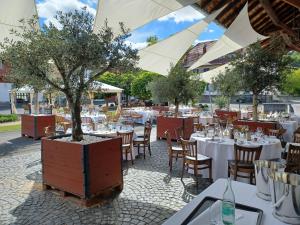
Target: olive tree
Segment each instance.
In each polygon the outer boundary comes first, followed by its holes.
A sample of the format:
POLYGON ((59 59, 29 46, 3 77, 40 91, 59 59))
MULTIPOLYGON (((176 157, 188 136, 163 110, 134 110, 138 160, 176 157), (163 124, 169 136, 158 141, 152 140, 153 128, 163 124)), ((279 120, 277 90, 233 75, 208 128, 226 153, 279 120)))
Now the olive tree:
POLYGON ((58 22, 59 28, 52 23, 48 25, 44 25, 42 29, 36 29, 38 21, 36 17, 28 21, 21 21, 21 31, 13 31, 18 38, 15 41, 11 40, 6 40, 1 45, 2 49, 1 58, 9 64, 10 68, 8 76, 14 76, 35 83, 45 82, 52 87, 65 94, 71 110, 72 118, 72 141, 81 141, 83 138, 83 133, 81 127, 81 100, 83 95, 88 89, 94 80, 98 78, 107 71, 122 71, 130 69, 134 67, 138 58, 137 51, 125 44, 125 40, 128 36, 128 33, 120 23, 121 35, 114 35, 112 29, 105 24, 99 31, 93 32, 93 16, 84 8, 81 10, 76 10, 68 13, 58 12, 55 18, 58 22))

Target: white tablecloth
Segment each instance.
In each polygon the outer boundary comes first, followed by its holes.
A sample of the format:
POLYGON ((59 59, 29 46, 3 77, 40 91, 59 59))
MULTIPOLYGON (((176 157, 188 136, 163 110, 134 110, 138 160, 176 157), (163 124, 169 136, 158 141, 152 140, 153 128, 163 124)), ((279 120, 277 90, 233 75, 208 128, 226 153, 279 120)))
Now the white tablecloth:
MULTIPOLYGON (((191 134, 191 139, 197 141, 198 153, 212 158, 212 176, 214 180, 221 178, 228 178, 228 160, 234 160, 234 140, 230 139, 225 139, 221 142, 213 141, 208 141, 209 138, 199 137, 197 133, 191 134)), ((266 143, 262 143, 263 147, 261 154, 260 159, 267 159, 280 158, 281 156, 282 149, 280 141, 277 139, 267 139, 266 143)), ((208 170, 202 170, 201 172, 204 177, 208 177, 208 170)), ((254 143, 250 143, 248 144, 254 145, 254 143)), ((255 144, 256 146, 260 144, 255 144)))
MULTIPOLYGON (((94 123, 98 123, 106 119, 106 115, 104 114, 97 114, 93 115, 87 114, 81 114, 81 117, 86 117, 91 118, 94 123)), ((65 117, 67 120, 71 120, 71 116, 70 114, 66 114, 65 117)))
POLYGON ((137 109, 133 109, 129 110, 131 113, 135 113, 143 116, 141 117, 143 118, 135 119, 134 120, 135 123, 144 124, 149 120, 151 121, 156 118, 155 117, 157 114, 157 112, 153 110, 137 109))
POLYGON ((286 131, 283 136, 283 137, 286 142, 293 142, 293 136, 294 132, 297 128, 298 126, 298 122, 296 121, 284 121, 286 122, 281 122, 279 123, 283 126, 282 127, 286 129, 286 131))
MULTIPOLYGON (((286 225, 286 224, 276 219, 272 214, 273 209, 270 201, 266 201, 261 199, 256 196, 256 186, 234 181, 232 181, 232 186, 235 196, 235 202, 241 204, 257 208, 263 210, 262 222, 261 225, 286 225)), ((180 225, 205 197, 209 196, 221 199, 225 190, 225 185, 226 179, 218 179, 218 180, 202 192, 195 198, 189 203, 179 211, 162 224, 165 225, 180 225)))

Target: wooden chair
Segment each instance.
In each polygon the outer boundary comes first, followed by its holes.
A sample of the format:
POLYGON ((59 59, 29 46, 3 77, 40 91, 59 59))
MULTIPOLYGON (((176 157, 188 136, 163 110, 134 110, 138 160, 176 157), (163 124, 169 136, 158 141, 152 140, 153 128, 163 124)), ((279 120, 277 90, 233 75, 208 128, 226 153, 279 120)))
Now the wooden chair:
MULTIPOLYGON (((183 177, 185 169, 193 169, 194 173, 194 174, 197 178, 198 173, 198 169, 199 170, 209 169, 209 179, 212 180, 212 158, 208 157, 204 155, 198 154, 197 145, 197 141, 192 141, 181 139, 181 142, 184 155, 183 159, 183 163, 181 179, 183 179, 183 177)), ((198 181, 197 184, 198 186, 198 181)))
POLYGON ((248 178, 250 179, 250 184, 253 184, 253 180, 255 177, 255 171, 253 161, 259 159, 262 149, 262 145, 255 147, 249 147, 237 145, 235 143, 234 148, 234 152, 235 156, 234 160, 228 160, 228 177, 230 177, 230 175, 233 175, 236 181, 237 177, 248 178), (241 174, 239 174, 239 172, 249 174, 249 176, 241 174))
POLYGON ((87 126, 91 128, 93 130, 95 130, 95 125, 91 117, 81 117, 82 125, 83 126, 87 126))
POLYGON ((66 132, 68 129, 69 128, 71 128, 72 124, 71 122, 66 119, 62 116, 60 116, 56 115, 55 118, 56 126, 56 130, 58 130, 62 127, 65 134, 66 132))
POLYGON ((300 143, 300 133, 294 133, 294 143, 300 143))
POLYGON ((165 131, 165 136, 167 140, 167 146, 169 159, 169 163, 170 173, 172 170, 172 166, 173 158, 175 158, 177 162, 178 157, 179 158, 183 158, 184 155, 182 147, 177 146, 173 146, 172 144, 170 132, 168 131, 169 130, 165 131))
POLYGON ((290 143, 287 155, 286 164, 286 171, 288 172, 300 174, 300 147, 299 145, 295 145, 291 144, 290 143))
POLYGON ((129 132, 117 132, 117 136, 120 136, 122 139, 122 153, 125 154, 126 163, 128 160, 128 154, 130 154, 131 158, 132 165, 134 164, 133 159, 132 149, 133 141, 133 131, 129 132))
POLYGON ((199 124, 199 116, 192 116, 193 120, 194 125, 195 124, 199 124))
POLYGON ((192 125, 194 126, 194 132, 201 131, 203 131, 205 128, 205 126, 200 123, 192 125))
POLYGON ((269 136, 274 136, 282 141, 283 141, 283 135, 286 131, 287 130, 282 128, 280 129, 268 129, 268 132, 267 132, 269 136))
POLYGON ((183 132, 184 134, 183 130, 183 127, 178 127, 174 129, 175 135, 177 142, 180 142, 181 138, 183 138, 183 132))
POLYGON ((143 146, 144 158, 145 160, 146 152, 146 146, 148 150, 151 157, 150 135, 151 136, 152 125, 148 123, 146 123, 144 129, 144 135, 142 137, 140 136, 134 139, 132 144, 138 148, 138 152, 139 154, 140 146, 143 146))
POLYGON ((44 128, 45 136, 46 137, 48 137, 55 136, 56 132, 55 131, 55 127, 52 126, 48 126, 44 128))

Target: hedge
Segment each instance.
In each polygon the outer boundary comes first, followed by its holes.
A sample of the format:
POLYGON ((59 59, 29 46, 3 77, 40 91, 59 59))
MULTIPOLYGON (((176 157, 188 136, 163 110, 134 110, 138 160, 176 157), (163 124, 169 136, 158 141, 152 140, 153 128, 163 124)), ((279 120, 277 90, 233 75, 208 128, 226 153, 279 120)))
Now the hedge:
POLYGON ((18 120, 18 116, 15 114, 8 115, 0 114, 0 123, 9 122, 17 121, 18 120))

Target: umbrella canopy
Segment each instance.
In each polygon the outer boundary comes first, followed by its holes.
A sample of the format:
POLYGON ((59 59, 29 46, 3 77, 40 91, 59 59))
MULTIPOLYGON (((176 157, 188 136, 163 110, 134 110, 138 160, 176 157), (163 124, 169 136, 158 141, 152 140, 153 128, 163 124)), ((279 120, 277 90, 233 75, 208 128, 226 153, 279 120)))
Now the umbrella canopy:
POLYGON ((111 93, 122 93, 123 89, 107 84, 97 81, 94 81, 91 86, 89 90, 90 92, 94 92, 111 93))

